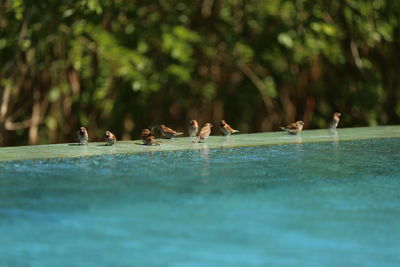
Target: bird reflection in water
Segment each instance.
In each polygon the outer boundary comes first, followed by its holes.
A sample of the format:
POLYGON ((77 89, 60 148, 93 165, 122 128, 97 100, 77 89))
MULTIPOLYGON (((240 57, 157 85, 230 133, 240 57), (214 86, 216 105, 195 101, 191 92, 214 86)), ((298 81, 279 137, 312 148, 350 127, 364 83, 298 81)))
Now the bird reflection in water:
POLYGON ((336 129, 329 129, 329 133, 332 139, 332 145, 336 146, 338 145, 338 141, 339 137, 336 129))
MULTIPOLYGON (((209 152, 210 152, 208 147, 207 144, 203 144, 203 148, 200 150, 199 151, 199 155, 201 160, 200 173, 201 176, 206 177, 210 175, 209 168, 209 152)), ((206 179, 205 182, 208 182, 206 179)))

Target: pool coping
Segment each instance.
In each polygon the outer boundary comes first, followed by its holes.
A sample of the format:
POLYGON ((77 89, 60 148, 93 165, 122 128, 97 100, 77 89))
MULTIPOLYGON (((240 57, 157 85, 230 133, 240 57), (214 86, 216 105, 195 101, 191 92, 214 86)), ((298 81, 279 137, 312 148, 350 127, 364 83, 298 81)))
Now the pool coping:
POLYGON ((229 147, 238 147, 261 146, 323 142, 335 142, 368 139, 385 138, 400 138, 400 126, 377 126, 374 127, 340 128, 335 132, 331 132, 326 129, 310 130, 305 130, 299 135, 290 135, 284 132, 272 132, 241 134, 236 134, 228 137, 220 136, 210 136, 206 143, 193 143, 191 137, 184 137, 172 139, 159 139, 161 146, 144 146, 140 140, 124 141, 118 141, 115 146, 105 146, 105 142, 91 142, 87 145, 79 145, 75 143, 51 144, 27 146, 0 147, 0 162, 11 161, 62 158, 82 158, 94 156, 108 155, 129 154, 166 151, 189 150, 209 149, 229 147))

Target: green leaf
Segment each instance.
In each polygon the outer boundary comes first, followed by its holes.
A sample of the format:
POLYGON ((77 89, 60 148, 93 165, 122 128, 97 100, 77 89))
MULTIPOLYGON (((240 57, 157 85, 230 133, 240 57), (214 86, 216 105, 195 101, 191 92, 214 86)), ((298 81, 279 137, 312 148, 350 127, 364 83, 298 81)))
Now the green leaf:
POLYGON ((287 33, 280 33, 278 36, 278 42, 288 48, 292 48, 293 46, 293 40, 291 36, 287 33))

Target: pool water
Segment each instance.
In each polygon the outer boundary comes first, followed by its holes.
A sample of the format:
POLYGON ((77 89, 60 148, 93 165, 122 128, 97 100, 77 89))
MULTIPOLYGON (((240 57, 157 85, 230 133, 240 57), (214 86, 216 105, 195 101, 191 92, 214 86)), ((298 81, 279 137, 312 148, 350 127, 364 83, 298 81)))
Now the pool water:
POLYGON ((212 149, 205 146, 200 150, 161 152, 83 158, 0 162, 0 266, 394 266, 399 265, 400 257, 400 138, 352 141, 212 149))

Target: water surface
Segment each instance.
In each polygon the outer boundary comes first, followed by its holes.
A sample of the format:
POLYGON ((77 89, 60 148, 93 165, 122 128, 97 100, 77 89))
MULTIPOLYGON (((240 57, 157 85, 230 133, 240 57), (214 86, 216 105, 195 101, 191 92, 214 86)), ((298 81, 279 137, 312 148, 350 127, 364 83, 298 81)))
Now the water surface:
POLYGON ((128 155, 81 158, 4 162, 0 163, 0 266, 272 266, 398 266, 400 259, 400 137, 335 143, 317 143, 237 148, 209 149, 205 146, 202 150, 145 153, 128 155))

